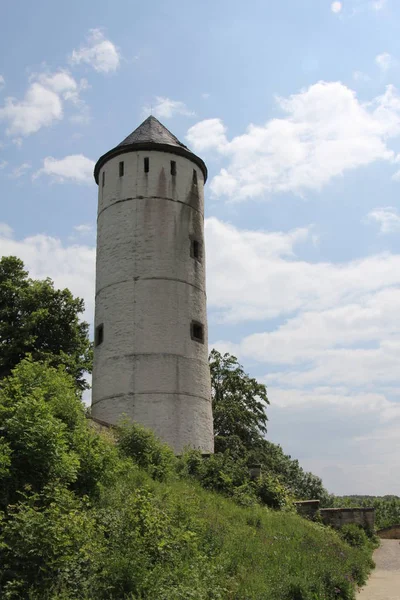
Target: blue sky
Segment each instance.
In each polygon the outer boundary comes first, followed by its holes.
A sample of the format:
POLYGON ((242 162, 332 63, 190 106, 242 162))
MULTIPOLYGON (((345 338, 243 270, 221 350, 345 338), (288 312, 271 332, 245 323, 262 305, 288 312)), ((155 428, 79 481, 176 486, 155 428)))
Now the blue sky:
POLYGON ((21 256, 34 277, 48 277, 86 299, 86 318, 92 322, 97 191, 92 176, 93 162, 137 127, 151 111, 175 134, 205 160, 209 169, 206 197, 207 275, 210 343, 218 349, 236 354, 248 372, 267 383, 269 392, 269 437, 322 478, 330 491, 340 493, 400 494, 400 484, 393 474, 400 466, 399 326, 400 282, 400 91, 399 5, 393 0, 310 0, 189 2, 79 2, 59 3, 43 0, 35 5, 26 1, 9 4, 0 24, 0 180, 2 204, 0 252, 21 256))

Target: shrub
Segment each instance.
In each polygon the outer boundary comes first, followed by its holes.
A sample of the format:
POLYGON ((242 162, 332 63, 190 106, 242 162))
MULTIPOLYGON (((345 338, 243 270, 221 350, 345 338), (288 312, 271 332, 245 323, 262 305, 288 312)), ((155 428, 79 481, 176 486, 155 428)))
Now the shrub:
POLYGON ((353 547, 358 548, 363 548, 369 544, 369 539, 364 529, 356 524, 346 524, 338 531, 343 540, 353 547))
POLYGON ((40 494, 46 486, 56 482, 72 488, 79 494, 96 494, 101 481, 106 481, 115 466, 117 455, 115 447, 107 437, 91 430, 85 417, 84 407, 72 377, 68 375, 63 367, 55 368, 25 358, 13 371, 11 376, 4 381, 0 393, 0 508, 16 501, 26 485, 30 486, 31 490, 40 494))
POLYGON ((46 488, 40 495, 27 491, 21 495, 21 500, 9 509, 7 517, 3 519, 0 541, 0 597, 9 600, 28 598, 34 600, 42 600, 46 598, 54 598, 59 590, 67 589, 69 599, 85 597, 85 592, 89 591, 101 562, 101 555, 105 550, 102 531, 89 511, 85 500, 79 500, 69 491, 59 486, 46 488))
POLYGON ((123 456, 129 457, 135 461, 138 465, 147 471, 152 478, 161 481, 165 480, 174 472, 176 461, 174 454, 170 447, 159 440, 152 431, 136 423, 132 423, 125 421, 118 427, 117 434, 118 448, 123 456))
POLYGON ((277 476, 270 474, 264 474, 256 481, 256 492, 257 496, 263 504, 275 509, 280 509, 291 508, 293 505, 293 501, 286 486, 281 482, 277 476))

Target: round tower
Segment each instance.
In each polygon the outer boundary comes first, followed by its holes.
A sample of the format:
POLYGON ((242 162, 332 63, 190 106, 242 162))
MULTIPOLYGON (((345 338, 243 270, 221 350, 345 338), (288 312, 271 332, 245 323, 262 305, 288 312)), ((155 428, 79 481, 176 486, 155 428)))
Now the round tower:
POLYGON ((150 116, 119 145, 102 156, 95 165, 94 176, 99 188, 98 202, 94 361, 92 401, 92 416, 115 425, 123 415, 150 428, 179 454, 186 445, 198 448, 204 453, 213 453, 213 432, 207 330, 205 279, 204 212, 204 186, 208 173, 204 162, 185 146, 154 117, 150 116))

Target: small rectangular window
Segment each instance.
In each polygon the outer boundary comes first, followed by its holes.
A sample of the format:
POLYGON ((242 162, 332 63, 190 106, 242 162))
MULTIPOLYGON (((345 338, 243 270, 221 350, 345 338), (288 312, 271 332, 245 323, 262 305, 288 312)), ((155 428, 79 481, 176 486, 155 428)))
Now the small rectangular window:
POLYGON ((101 324, 97 326, 95 332, 95 345, 96 347, 100 345, 103 342, 104 338, 104 326, 105 325, 101 324))
POLYGON ((124 162, 122 161, 120 162, 119 163, 119 175, 120 177, 124 176, 124 162))
POLYGON ((105 171, 103 171, 102 176, 102 187, 104 187, 105 183, 105 171))
POLYGON ((191 241, 191 251, 190 253, 192 258, 194 258, 200 261, 202 257, 201 248, 201 242, 197 240, 193 239, 191 241))
POLYGON ((147 173, 149 172, 149 159, 150 158, 146 157, 144 159, 144 172, 147 173))
POLYGON ((193 177, 192 179, 193 185, 197 186, 197 172, 194 168, 193 171, 193 177))
POLYGON ((191 339, 200 343, 204 343, 204 326, 200 323, 196 321, 192 321, 191 326, 191 339))
POLYGON ((172 176, 176 176, 176 161, 171 161, 170 165, 171 167, 171 174, 172 176))

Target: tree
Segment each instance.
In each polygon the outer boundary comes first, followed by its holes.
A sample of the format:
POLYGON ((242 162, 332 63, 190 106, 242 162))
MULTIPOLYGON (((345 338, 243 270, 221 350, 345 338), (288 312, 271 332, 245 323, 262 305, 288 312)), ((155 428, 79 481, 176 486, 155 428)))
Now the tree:
POLYGON ((214 349, 210 353, 209 361, 210 367, 216 451, 221 450, 234 444, 238 447, 242 447, 248 450, 252 449, 262 440, 266 430, 267 416, 265 410, 267 404, 269 404, 266 386, 258 382, 245 373, 242 366, 238 363, 237 358, 227 353, 222 355, 214 349))
POLYGON ((17 500, 22 491, 28 487, 32 492, 41 494, 46 487, 59 484, 69 488, 79 495, 97 495, 98 483, 111 476, 116 460, 116 445, 105 435, 99 435, 91 426, 85 416, 85 408, 73 378, 66 373, 63 366, 54 368, 28 358, 21 361, 9 377, 4 380, 0 389, 0 511, 17 500))
POLYGON ((264 408, 269 404, 266 386, 247 375, 235 357, 227 353, 222 356, 215 348, 209 356, 211 379, 214 422, 215 450, 219 454, 228 451, 229 456, 237 463, 244 460, 246 464, 259 463, 265 475, 262 485, 265 498, 271 493, 279 492, 279 486, 275 486, 276 480, 285 486, 296 499, 320 499, 325 506, 331 505, 331 497, 323 486, 321 479, 311 473, 304 471, 297 461, 285 454, 280 446, 265 439, 267 416, 264 408))
POLYGON ((0 259, 0 379, 8 376, 13 368, 25 357, 29 354, 36 360, 44 361, 53 366, 64 365, 66 369, 75 379, 80 389, 84 389, 88 387, 83 374, 91 371, 92 361, 92 347, 88 337, 89 324, 79 319, 84 310, 84 303, 82 299, 74 297, 68 289, 56 290, 51 279, 35 280, 29 278, 22 261, 12 256, 0 259))

